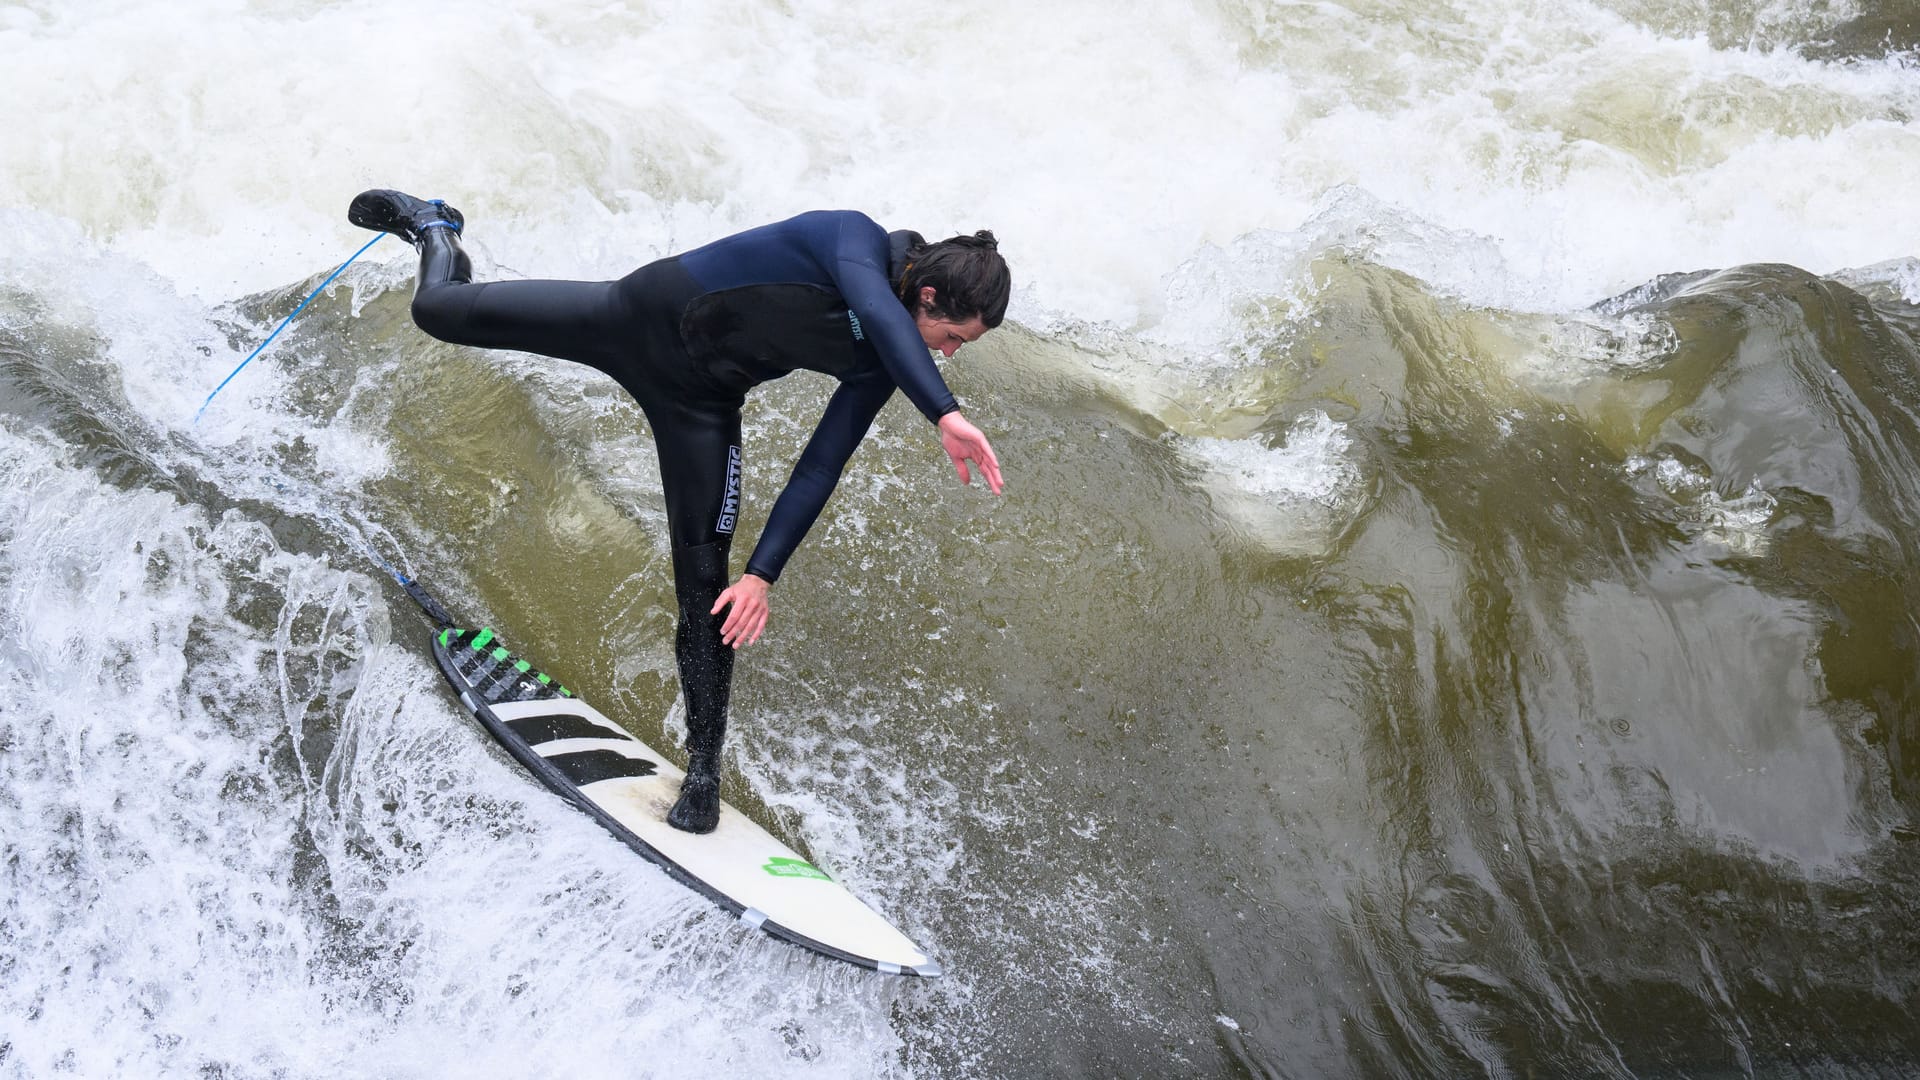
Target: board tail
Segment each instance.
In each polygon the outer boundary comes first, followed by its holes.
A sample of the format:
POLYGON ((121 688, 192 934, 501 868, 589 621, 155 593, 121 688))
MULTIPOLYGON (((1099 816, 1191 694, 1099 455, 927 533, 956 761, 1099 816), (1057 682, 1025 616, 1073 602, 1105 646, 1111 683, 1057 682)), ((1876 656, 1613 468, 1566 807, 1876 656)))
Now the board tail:
POLYGON ((441 629, 435 639, 438 645, 436 656, 459 692, 471 695, 490 706, 502 703, 572 697, 571 691, 542 672, 534 669, 530 662, 514 654, 498 641, 490 627, 483 628, 469 639, 467 630, 449 626, 441 629))

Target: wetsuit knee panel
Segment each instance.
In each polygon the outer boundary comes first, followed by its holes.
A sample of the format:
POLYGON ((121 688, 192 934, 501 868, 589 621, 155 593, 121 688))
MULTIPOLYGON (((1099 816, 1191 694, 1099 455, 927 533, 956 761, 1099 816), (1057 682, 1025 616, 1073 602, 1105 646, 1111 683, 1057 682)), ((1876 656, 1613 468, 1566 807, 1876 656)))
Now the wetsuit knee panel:
POLYGON ((471 298, 463 295, 464 289, 457 287, 429 287, 424 284, 417 290, 411 306, 412 318, 420 330, 439 340, 456 344, 469 344, 466 332, 468 311, 471 307, 471 298))
POLYGON ((461 344, 467 344, 465 329, 478 287, 467 287, 471 281, 471 264, 456 234, 445 228, 427 229, 422 237, 416 289, 411 310, 416 325, 434 338, 461 344))

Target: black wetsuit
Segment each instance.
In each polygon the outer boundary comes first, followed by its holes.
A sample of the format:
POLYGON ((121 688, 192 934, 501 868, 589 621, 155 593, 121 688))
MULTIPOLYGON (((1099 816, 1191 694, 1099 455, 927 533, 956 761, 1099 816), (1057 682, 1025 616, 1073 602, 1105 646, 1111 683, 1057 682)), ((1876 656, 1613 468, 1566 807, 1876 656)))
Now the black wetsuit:
POLYGON ((831 374, 841 382, 775 506, 746 569, 772 583, 815 520, 872 421, 897 387, 932 421, 957 408, 893 283, 902 279, 904 253, 917 234, 886 232, 862 213, 819 210, 748 231, 642 267, 616 282, 534 280, 470 283, 470 267, 451 229, 425 229, 413 317, 427 334, 457 344, 537 353, 589 365, 615 378, 640 405, 653 428, 668 515, 680 616, 675 648, 688 709, 689 751, 716 754, 724 736, 732 658, 711 608, 728 582, 728 556, 741 501, 741 406, 750 387, 802 368, 831 374))

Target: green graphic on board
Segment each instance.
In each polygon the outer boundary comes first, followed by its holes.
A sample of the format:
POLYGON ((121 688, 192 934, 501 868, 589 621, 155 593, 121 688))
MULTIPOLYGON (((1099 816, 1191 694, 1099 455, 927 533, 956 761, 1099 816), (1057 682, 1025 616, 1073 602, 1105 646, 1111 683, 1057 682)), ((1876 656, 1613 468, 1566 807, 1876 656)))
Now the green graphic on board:
POLYGON ((783 857, 771 857, 763 869, 772 876, 815 879, 824 881, 830 879, 825 873, 803 860, 783 857))

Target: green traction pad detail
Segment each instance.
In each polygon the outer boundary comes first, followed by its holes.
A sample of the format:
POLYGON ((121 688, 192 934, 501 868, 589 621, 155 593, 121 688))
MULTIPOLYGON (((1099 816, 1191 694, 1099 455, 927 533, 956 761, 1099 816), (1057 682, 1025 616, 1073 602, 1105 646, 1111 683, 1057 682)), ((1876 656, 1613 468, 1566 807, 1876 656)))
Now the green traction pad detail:
MULTIPOLYGON (((534 670, 528 661, 513 656, 505 646, 500 644, 490 628, 483 628, 470 644, 475 651, 485 652, 488 644, 492 643, 491 658, 496 661, 512 660, 511 668, 522 675, 530 675, 544 687, 558 693, 562 697, 570 698, 574 696, 565 686, 556 682, 546 673, 534 670)), ((456 628, 445 628, 438 636, 439 643, 444 647, 450 647, 468 634, 468 630, 456 628)))

